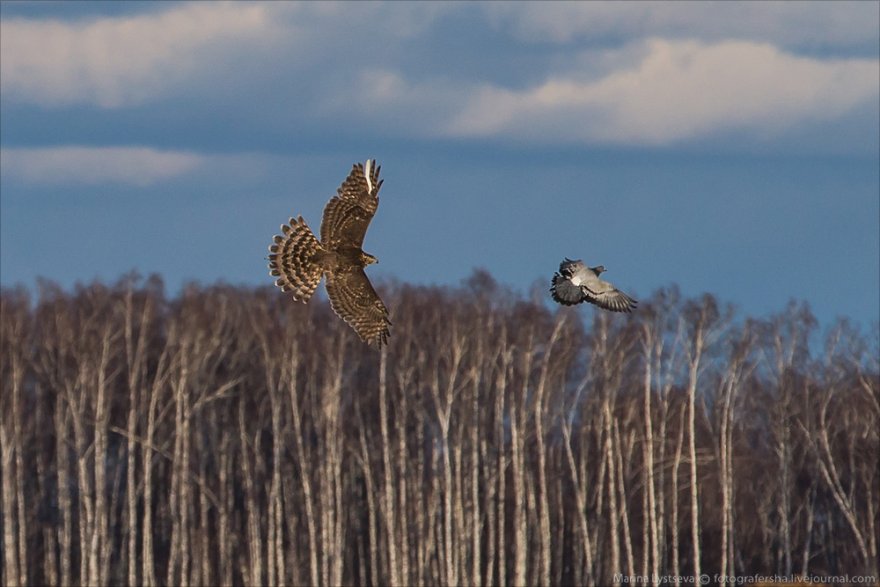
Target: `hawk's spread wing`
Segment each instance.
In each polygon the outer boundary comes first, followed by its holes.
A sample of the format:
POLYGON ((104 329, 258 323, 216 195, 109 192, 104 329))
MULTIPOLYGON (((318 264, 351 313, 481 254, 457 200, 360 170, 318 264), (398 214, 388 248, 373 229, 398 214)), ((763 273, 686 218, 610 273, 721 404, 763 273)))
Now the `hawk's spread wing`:
POLYGON ((388 341, 389 328, 388 310, 377 294, 363 270, 359 268, 355 268, 350 271, 326 274, 326 287, 331 306, 335 313, 352 327, 363 341, 380 346, 388 341))
POLYGON ((378 207, 378 192, 382 184, 379 178, 380 167, 372 160, 367 160, 366 166, 360 163, 354 165, 349 175, 337 191, 337 195, 330 200, 324 210, 321 228, 321 242, 324 247, 332 250, 342 245, 348 245, 361 248, 366 231, 378 207))

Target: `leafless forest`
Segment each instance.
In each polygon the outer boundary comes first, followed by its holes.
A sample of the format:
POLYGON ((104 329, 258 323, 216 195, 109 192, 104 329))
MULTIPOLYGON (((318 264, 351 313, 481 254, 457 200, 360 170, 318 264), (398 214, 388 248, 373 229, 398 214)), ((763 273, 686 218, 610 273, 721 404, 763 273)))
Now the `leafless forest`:
POLYGON ((383 353, 365 347, 322 299, 299 305, 270 287, 192 286, 169 298, 158 279, 126 278, 113 285, 92 284, 67 291, 45 282, 37 293, 3 289, 0 441, 2 456, 2 583, 9 586, 29 584, 230 585, 566 585, 611 584, 617 575, 878 574, 880 401, 877 328, 866 334, 842 321, 821 334, 807 307, 796 302, 761 320, 741 316, 711 297, 684 299, 672 288, 656 292, 631 316, 612 315, 589 308, 563 309, 508 291, 479 270, 457 289, 387 283, 381 290, 393 320, 391 343, 383 353))

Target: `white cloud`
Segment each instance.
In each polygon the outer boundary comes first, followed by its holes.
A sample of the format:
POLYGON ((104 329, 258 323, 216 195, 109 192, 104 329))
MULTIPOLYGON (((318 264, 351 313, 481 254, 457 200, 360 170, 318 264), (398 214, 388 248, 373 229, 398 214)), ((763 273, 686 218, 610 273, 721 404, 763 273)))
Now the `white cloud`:
MULTIPOLYGON (((370 133, 378 137, 498 137, 533 141, 662 145, 730 131, 761 138, 868 111, 878 94, 880 62, 875 57, 853 58, 878 42, 876 3, 675 3, 328 3, 186 3, 134 16, 69 21, 5 18, 0 23, 0 89, 4 103, 33 103, 49 107, 87 105, 116 108, 167 100, 154 109, 132 112, 131 116, 147 116, 158 125, 187 116, 196 104, 194 119, 213 115, 236 136, 259 134, 370 133), (181 111, 167 118, 167 108, 181 111)), ((110 126, 129 113, 107 118, 110 126)))
POLYGON ((442 16, 457 9, 445 3, 258 2, 194 2, 174 5, 165 11, 122 17, 101 17, 83 21, 70 21, 9 17, 0 22, 0 90, 4 99, 52 107, 88 104, 108 108, 128 107, 183 92, 209 93, 219 88, 252 92, 255 79, 260 86, 304 70, 341 72, 343 76, 371 61, 397 54, 402 44, 418 41, 442 16))
POLYGON ((331 117, 358 115, 360 119, 355 124, 381 127, 383 132, 393 135, 412 135, 427 138, 439 136, 459 110, 474 86, 468 83, 462 84, 448 79, 419 81, 408 79, 402 73, 388 69, 370 67, 359 72, 348 84, 351 91, 330 97, 319 107, 322 116, 331 117), (351 95, 356 96, 356 100, 351 100, 351 95))
POLYGON ((471 93, 458 115, 448 124, 447 132, 454 136, 507 136, 534 140, 558 140, 660 145, 729 130, 743 130, 760 135, 773 134, 797 124, 833 119, 857 107, 876 102, 880 91, 880 67, 875 59, 818 60, 784 53, 769 45, 738 41, 711 44, 656 39, 648 41, 636 62, 594 79, 582 79, 575 73, 550 78, 539 85, 519 91, 488 84, 471 93))
POLYGON ((880 15, 876 2, 850 1, 829 2, 793 1, 732 2, 726 0, 714 2, 693 2, 688 0, 657 2, 539 2, 487 3, 485 7, 490 22, 522 39, 534 42, 566 43, 580 39, 610 40, 624 43, 647 37, 681 38, 714 41, 734 39, 766 42, 785 47, 811 47, 849 49, 870 47, 873 54, 876 50, 880 15))
POLYGON ((100 147, 67 146, 47 148, 0 148, 0 169, 3 175, 29 183, 46 184, 69 184, 73 183, 88 184, 114 183, 145 186, 181 175, 194 170, 204 163, 205 158, 198 154, 176 151, 161 151, 144 147, 100 147))
POLYGON ((120 18, 101 18, 84 22, 69 22, 15 18, 4 19, 0 24, 0 87, 4 98, 50 106, 88 103, 110 108, 140 103, 175 86, 236 42, 264 43, 276 33, 265 5, 210 3, 182 4, 162 13, 120 18))

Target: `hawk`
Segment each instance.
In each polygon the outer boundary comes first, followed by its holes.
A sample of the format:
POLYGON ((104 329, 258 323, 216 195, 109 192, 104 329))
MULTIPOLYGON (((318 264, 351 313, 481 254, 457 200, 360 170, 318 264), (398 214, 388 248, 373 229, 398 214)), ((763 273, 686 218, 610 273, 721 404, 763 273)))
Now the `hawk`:
POLYGON ((617 289, 610 283, 599 278, 600 274, 605 271, 604 266, 588 267, 580 260, 573 260, 565 258, 552 279, 551 294, 555 301, 564 305, 574 305, 586 301, 610 311, 629 313, 637 306, 638 302, 617 289))
POLYGON ((307 302, 313 294, 323 275, 331 306, 335 313, 352 327, 363 341, 378 346, 387 343, 390 323, 387 309, 364 272, 364 267, 378 261, 374 256, 364 252, 362 246, 365 234, 378 206, 378 193, 383 181, 379 179, 380 167, 371 159, 364 164, 356 163, 348 176, 324 208, 319 241, 301 216, 289 219, 289 223, 281 226, 282 235, 276 235, 269 249, 269 273, 276 278, 275 285, 291 293, 294 299, 307 302))

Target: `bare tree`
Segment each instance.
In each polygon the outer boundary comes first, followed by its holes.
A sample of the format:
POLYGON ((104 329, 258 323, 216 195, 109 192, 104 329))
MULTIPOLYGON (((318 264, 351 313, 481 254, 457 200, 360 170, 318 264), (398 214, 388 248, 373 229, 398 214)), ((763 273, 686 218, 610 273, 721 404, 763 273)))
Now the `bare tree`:
POLYGON ((789 569, 815 574, 877 574, 880 428, 880 361, 874 340, 846 322, 833 327, 820 354, 812 348, 816 326, 805 306, 795 304, 769 319, 737 318, 710 297, 686 300, 673 288, 656 292, 630 317, 579 309, 549 309, 540 298, 523 298, 478 271, 460 288, 423 287, 389 282, 380 288, 392 311, 393 336, 381 353, 360 344, 320 297, 305 305, 291 303, 269 288, 188 285, 179 295, 167 298, 158 279, 127 276, 115 285, 90 284, 67 291, 45 282, 33 302, 25 290, 0 291, 0 543, 3 584, 474 584, 611 584, 638 575, 781 573, 789 569))
POLYGON ((706 349, 720 335, 723 324, 719 324, 720 317, 716 301, 710 296, 706 295, 697 303, 693 303, 685 308, 683 319, 687 322, 690 340, 686 350, 688 361, 687 407, 689 482, 690 489, 691 533, 693 577, 701 576, 701 558, 699 508, 699 484, 696 447, 696 400, 699 374, 701 370, 703 356, 706 349))

